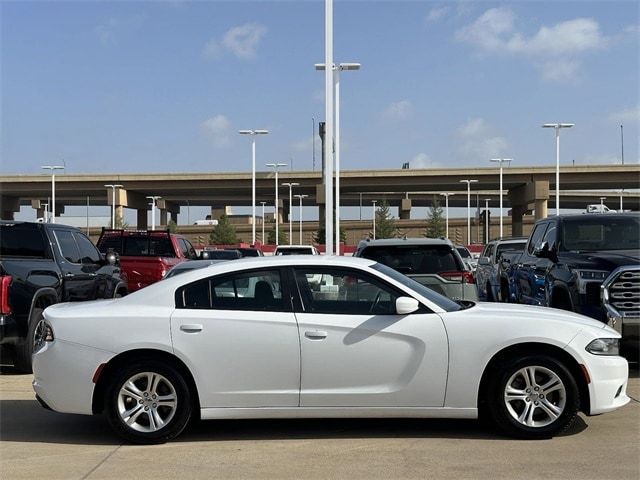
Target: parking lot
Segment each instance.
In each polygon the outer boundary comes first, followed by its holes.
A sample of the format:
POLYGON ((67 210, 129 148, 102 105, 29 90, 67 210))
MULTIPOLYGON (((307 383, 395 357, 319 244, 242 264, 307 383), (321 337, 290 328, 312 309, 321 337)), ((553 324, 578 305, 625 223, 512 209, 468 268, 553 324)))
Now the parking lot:
POLYGON ((60 414, 44 410, 34 399, 30 375, 17 375, 9 365, 3 365, 0 377, 0 477, 7 479, 46 477, 52 479, 201 478, 427 478, 636 479, 640 477, 640 381, 638 369, 632 370, 628 391, 633 401, 622 409, 600 417, 581 417, 565 435, 547 441, 517 441, 498 436, 474 421, 373 419, 365 420, 207 421, 192 426, 178 440, 164 445, 146 446, 123 445, 101 418, 60 414))

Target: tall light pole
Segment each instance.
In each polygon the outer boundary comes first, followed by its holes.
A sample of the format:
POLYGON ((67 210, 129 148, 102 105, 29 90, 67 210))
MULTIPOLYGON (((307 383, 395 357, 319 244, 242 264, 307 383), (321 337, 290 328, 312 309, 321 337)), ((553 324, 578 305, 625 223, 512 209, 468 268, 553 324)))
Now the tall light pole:
POLYGON ((284 183, 281 185, 286 186, 289 188, 289 224, 289 245, 293 245, 292 238, 292 221, 293 217, 292 210, 292 187, 295 186, 299 186, 300 184, 296 182, 287 182, 289 183, 284 183))
MULTIPOLYGON (((361 64, 357 63, 339 63, 337 66, 333 64, 333 85, 335 93, 335 108, 334 112, 335 118, 335 135, 334 133, 335 143, 335 234, 336 254, 339 255, 340 235, 340 71, 351 71, 360 70, 361 64)), ((325 64, 315 64, 316 70, 325 71, 325 64)))
POLYGON ((160 196, 146 196, 146 198, 151 200, 150 204, 152 208, 151 213, 153 214, 151 215, 152 221, 152 231, 156 230, 155 229, 155 211, 157 200, 163 198, 160 196))
POLYGON ((470 188, 471 183, 476 183, 479 181, 476 179, 467 179, 458 181, 461 183, 467 183, 467 245, 471 245, 470 215, 471 216, 470 209, 471 211, 470 188))
POLYGON ((256 206, 256 143, 255 141, 256 135, 260 135, 269 134, 268 130, 262 129, 257 129, 253 130, 238 130, 241 135, 251 135, 252 151, 252 244, 255 244, 256 239, 256 235, 255 220, 256 214, 255 210, 256 206))
POLYGON ((299 199, 299 245, 302 245, 302 225, 303 227, 302 213, 303 199, 307 197, 308 197, 308 195, 302 194, 296 194, 298 195, 294 195, 299 199))
POLYGON ((560 130, 563 128, 570 128, 575 125, 571 123, 549 123, 541 125, 544 128, 555 128, 556 146, 556 211, 556 215, 560 215, 560 209, 559 205, 560 197, 560 151, 560 130))
POLYGON ((265 206, 266 202, 265 201, 261 201, 262 209, 262 222, 261 220, 262 228, 261 243, 264 244, 265 242, 264 234, 265 232, 265 224, 264 220, 265 214, 265 206))
POLYGON ((377 239, 376 238, 376 205, 377 201, 372 199, 373 222, 373 240, 377 239))
POLYGON ((489 198, 485 198, 485 233, 486 231, 485 238, 485 244, 488 243, 489 239, 490 231, 490 226, 489 203, 490 199, 489 198))
POLYGON ((278 168, 287 166, 287 163, 267 163, 266 166, 274 168, 275 174, 275 209, 274 213, 275 221, 275 240, 276 246, 279 245, 279 211, 278 188, 278 168))
POLYGON ((116 188, 122 188, 123 186, 124 185, 116 184, 105 184, 104 187, 111 188, 112 190, 112 217, 111 228, 115 230, 115 192, 116 188))
POLYGON ((504 237, 503 236, 503 163, 507 162, 510 166, 510 162, 514 159, 508 158, 493 158, 489 161, 499 163, 499 191, 500 189, 499 198, 500 218, 499 223, 500 227, 499 230, 500 238, 504 237))
POLYGON ((604 213, 604 200, 608 197, 602 196, 598 198, 600 199, 600 204, 601 208, 600 213, 604 213))
POLYGON ((334 97, 333 70, 334 66, 333 55, 333 0, 325 0, 325 58, 324 65, 331 68, 325 68, 325 75, 325 163, 324 181, 325 185, 325 255, 333 255, 333 172, 334 168, 333 164, 334 154, 334 97))
POLYGON ((55 170, 64 170, 65 166, 48 165, 44 165, 46 166, 41 166, 42 169, 46 169, 50 170, 51 176, 51 181, 52 195, 50 209, 52 213, 51 218, 51 223, 55 223, 55 217, 56 213, 55 206, 55 170))
POLYGON ((446 238, 449 238, 449 196, 454 195, 454 193, 441 193, 440 195, 445 197, 445 207, 446 227, 446 238))

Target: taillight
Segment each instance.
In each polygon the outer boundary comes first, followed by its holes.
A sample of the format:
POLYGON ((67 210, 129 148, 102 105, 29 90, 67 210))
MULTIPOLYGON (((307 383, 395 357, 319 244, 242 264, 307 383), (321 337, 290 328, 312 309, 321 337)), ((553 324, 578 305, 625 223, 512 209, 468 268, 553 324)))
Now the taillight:
POLYGON ((445 272, 440 272, 437 274, 447 280, 460 282, 464 284, 475 284, 475 279, 472 272, 468 271, 449 271, 445 272))
POLYGON ((12 276, 0 276, 0 314, 7 315, 11 313, 11 307, 8 300, 9 294, 9 287, 12 280, 12 276))

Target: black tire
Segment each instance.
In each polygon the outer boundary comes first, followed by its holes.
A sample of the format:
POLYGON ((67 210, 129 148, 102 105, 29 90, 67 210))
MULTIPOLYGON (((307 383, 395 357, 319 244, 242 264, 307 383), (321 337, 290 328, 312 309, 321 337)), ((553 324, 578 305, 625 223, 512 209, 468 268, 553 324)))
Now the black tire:
POLYGON ((568 311, 573 311, 572 305, 567 293, 562 290, 554 291, 552 295, 552 307, 555 308, 568 311))
POLYGON ((492 288, 490 284, 488 283, 487 282, 486 289, 486 301, 489 302, 495 302, 495 300, 493 297, 492 288))
POLYGON ((510 297, 508 284, 505 280, 501 281, 499 295, 500 296, 499 301, 502 303, 510 303, 510 297))
POLYGON ((105 394, 105 415, 108 422, 116 433, 129 442, 141 444, 154 444, 163 443, 177 436, 185 429, 192 415, 193 405, 189 388, 181 373, 174 367, 164 362, 153 359, 142 359, 116 371, 110 381, 105 394), (130 387, 127 393, 120 394, 124 385, 131 382, 139 389, 139 397, 130 387), (149 384, 149 374, 155 375, 155 387, 149 384), (174 406, 158 405, 163 401, 159 397, 167 399, 166 403, 174 406), (167 423, 158 428, 160 423, 157 418, 167 423), (170 396, 175 396, 175 403, 168 400, 170 396), (130 424, 126 423, 123 417, 127 417, 127 412, 130 424))
POLYGON ((24 373, 32 373, 32 355, 34 351, 34 345, 37 336, 41 334, 44 320, 42 308, 34 308, 30 317, 27 335, 23 340, 23 341, 15 345, 15 351, 14 366, 17 371, 24 373))
POLYGON ((501 431, 512 437, 530 439, 546 439, 558 434, 569 428, 577 416, 580 403, 579 391, 575 379, 563 363, 552 357, 545 355, 533 355, 509 360, 498 367, 488 387, 485 402, 491 420, 501 431), (521 372, 532 372, 535 380, 527 383, 521 372), (507 400, 504 396, 510 384, 511 399, 507 400), (552 380, 556 382, 545 388, 552 380))

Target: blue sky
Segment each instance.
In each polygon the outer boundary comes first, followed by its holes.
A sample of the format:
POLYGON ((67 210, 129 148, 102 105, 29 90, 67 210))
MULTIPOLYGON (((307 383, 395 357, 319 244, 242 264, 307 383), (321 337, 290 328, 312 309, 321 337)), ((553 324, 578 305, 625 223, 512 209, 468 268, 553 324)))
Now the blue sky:
MULTIPOLYGON (((237 135, 237 129, 268 128, 271 134, 258 140, 258 166, 273 161, 292 163, 294 169, 312 169, 312 120, 324 117, 323 75, 313 70, 313 64, 324 60, 324 2, 217 2, 5 2, 1 4, 2 47, 1 54, 2 132, 1 169, 2 173, 40 173, 40 165, 64 159, 69 173, 185 171, 249 171, 250 149, 247 139, 237 135)), ((544 122, 574 122, 576 127, 562 134, 562 163, 614 163, 620 161, 620 123, 624 124, 626 162, 638 162, 639 38, 640 13, 637 1, 521 2, 335 1, 335 60, 362 62, 362 70, 342 75, 342 164, 345 169, 398 168, 406 161, 414 167, 443 166, 488 166, 491 156, 510 156, 519 165, 552 165, 556 159, 552 132, 539 127, 544 122)))

